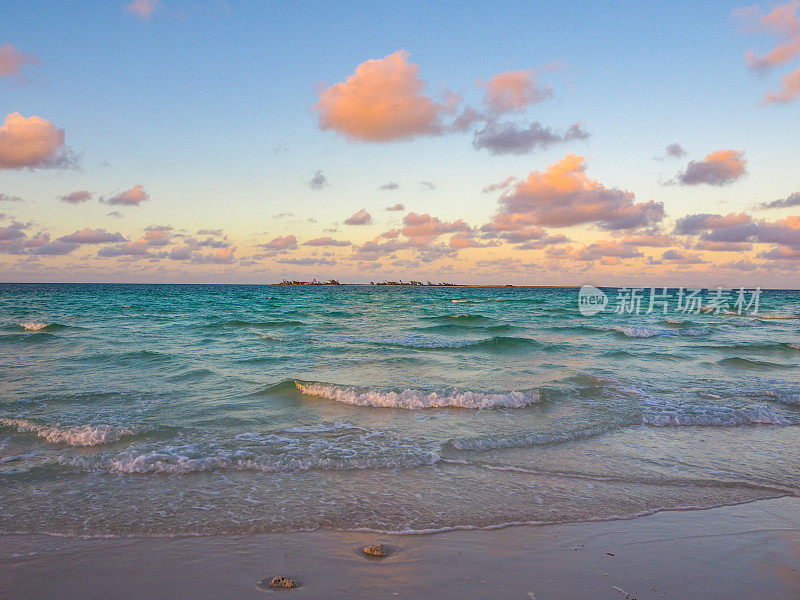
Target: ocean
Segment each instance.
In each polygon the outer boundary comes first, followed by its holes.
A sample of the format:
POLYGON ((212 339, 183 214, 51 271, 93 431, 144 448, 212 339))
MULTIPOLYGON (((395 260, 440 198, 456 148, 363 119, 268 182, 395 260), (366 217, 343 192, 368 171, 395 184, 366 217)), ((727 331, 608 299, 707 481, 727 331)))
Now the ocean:
MULTIPOLYGON (((576 288, 176 285, 2 284, 0 288, 0 532, 101 536, 169 536, 333 529, 420 533, 459 528, 490 528, 519 523, 551 523, 623 518, 665 510, 711 507, 799 493, 800 477, 800 291, 762 291, 757 313, 726 310, 582 313, 576 288)), ((612 299, 621 290, 605 290, 612 299)))

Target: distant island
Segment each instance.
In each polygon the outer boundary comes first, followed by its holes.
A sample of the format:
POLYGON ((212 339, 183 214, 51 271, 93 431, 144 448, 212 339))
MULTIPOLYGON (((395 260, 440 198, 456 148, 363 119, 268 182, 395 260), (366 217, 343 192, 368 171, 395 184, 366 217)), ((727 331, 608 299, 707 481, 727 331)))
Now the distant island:
MULTIPOLYGON (((394 281, 370 282, 369 285, 380 286, 402 286, 447 287, 455 287, 457 284, 445 282, 434 283, 430 281, 424 282, 412 280, 408 281, 398 280, 400 281, 394 281)), ((365 285, 363 284, 341 284, 338 280, 332 279, 325 281, 321 281, 314 279, 310 281, 286 280, 281 281, 276 285, 289 285, 300 286, 304 285, 323 286, 348 285, 365 285)), ((509 285, 508 287, 514 287, 509 285)))

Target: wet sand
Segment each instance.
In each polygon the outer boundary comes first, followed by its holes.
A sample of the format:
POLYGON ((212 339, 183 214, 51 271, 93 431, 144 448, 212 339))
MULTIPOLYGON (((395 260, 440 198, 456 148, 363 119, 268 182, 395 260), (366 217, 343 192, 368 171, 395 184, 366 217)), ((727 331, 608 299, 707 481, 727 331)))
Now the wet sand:
POLYGON ((50 599, 256 599, 274 596, 302 599, 353 598, 464 599, 468 598, 571 599, 675 598, 686 599, 795 599, 800 597, 800 498, 783 498, 699 511, 671 511, 629 520, 538 526, 524 526, 485 531, 456 531, 427 535, 390 535, 329 531, 263 535, 165 538, 87 539, 36 535, 0 536, 0 598, 41 600, 50 599), (301 586, 293 590, 261 591, 255 587, 260 579, 280 575, 292 578, 301 586), (384 559, 366 558, 359 548, 376 541, 386 544, 394 551, 384 559))

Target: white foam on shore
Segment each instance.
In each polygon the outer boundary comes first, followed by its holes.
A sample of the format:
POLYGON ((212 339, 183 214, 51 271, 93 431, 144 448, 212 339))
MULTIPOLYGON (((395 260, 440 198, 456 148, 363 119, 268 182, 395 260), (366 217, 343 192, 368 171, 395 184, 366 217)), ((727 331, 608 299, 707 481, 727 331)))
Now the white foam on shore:
POLYGON ((456 391, 442 393, 421 391, 409 388, 401 391, 361 390, 354 388, 318 383, 307 383, 296 382, 296 386, 303 394, 320 397, 346 404, 361 406, 415 410, 435 408, 451 408, 486 409, 498 407, 509 408, 521 408, 540 401, 540 392, 525 393, 517 391, 502 393, 489 393, 466 391, 462 392, 456 391))
POLYGON ((785 416, 763 407, 753 407, 735 408, 713 405, 692 405, 682 406, 663 406, 660 410, 649 410, 643 416, 643 424, 658 427, 687 426, 701 426, 734 427, 753 425, 765 425, 786 426, 798 424, 785 416))
POLYGON ((442 459, 436 452, 420 450, 409 456, 374 456, 329 458, 322 456, 299 457, 295 456, 254 456, 250 458, 238 455, 234 452, 207 456, 192 456, 190 451, 185 453, 178 448, 171 451, 152 451, 139 454, 131 452, 119 454, 106 464, 111 473, 126 474, 156 474, 175 475, 222 470, 259 472, 264 473, 284 473, 314 469, 327 470, 346 470, 392 468, 405 468, 434 465, 442 459))
POLYGON ((93 446, 113 443, 125 436, 134 435, 134 431, 127 428, 116 427, 109 425, 84 425, 68 427, 62 427, 58 424, 49 426, 36 424, 25 419, 18 419, 0 418, 0 424, 8 427, 12 427, 21 433, 32 433, 50 443, 56 444, 61 443, 73 446, 93 446))

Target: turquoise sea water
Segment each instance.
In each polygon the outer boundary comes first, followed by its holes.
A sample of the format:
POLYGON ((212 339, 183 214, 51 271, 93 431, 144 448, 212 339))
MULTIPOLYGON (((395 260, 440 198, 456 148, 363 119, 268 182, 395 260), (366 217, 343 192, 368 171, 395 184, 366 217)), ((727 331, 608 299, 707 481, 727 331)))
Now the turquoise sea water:
POLYGON ((161 535, 304 530, 318 527, 412 532, 530 522, 558 522, 631 516, 663 509, 711 506, 799 492, 800 477, 800 291, 763 291, 758 315, 710 314, 580 315, 576 289, 334 286, 0 285, 0 531, 100 535, 161 535))

